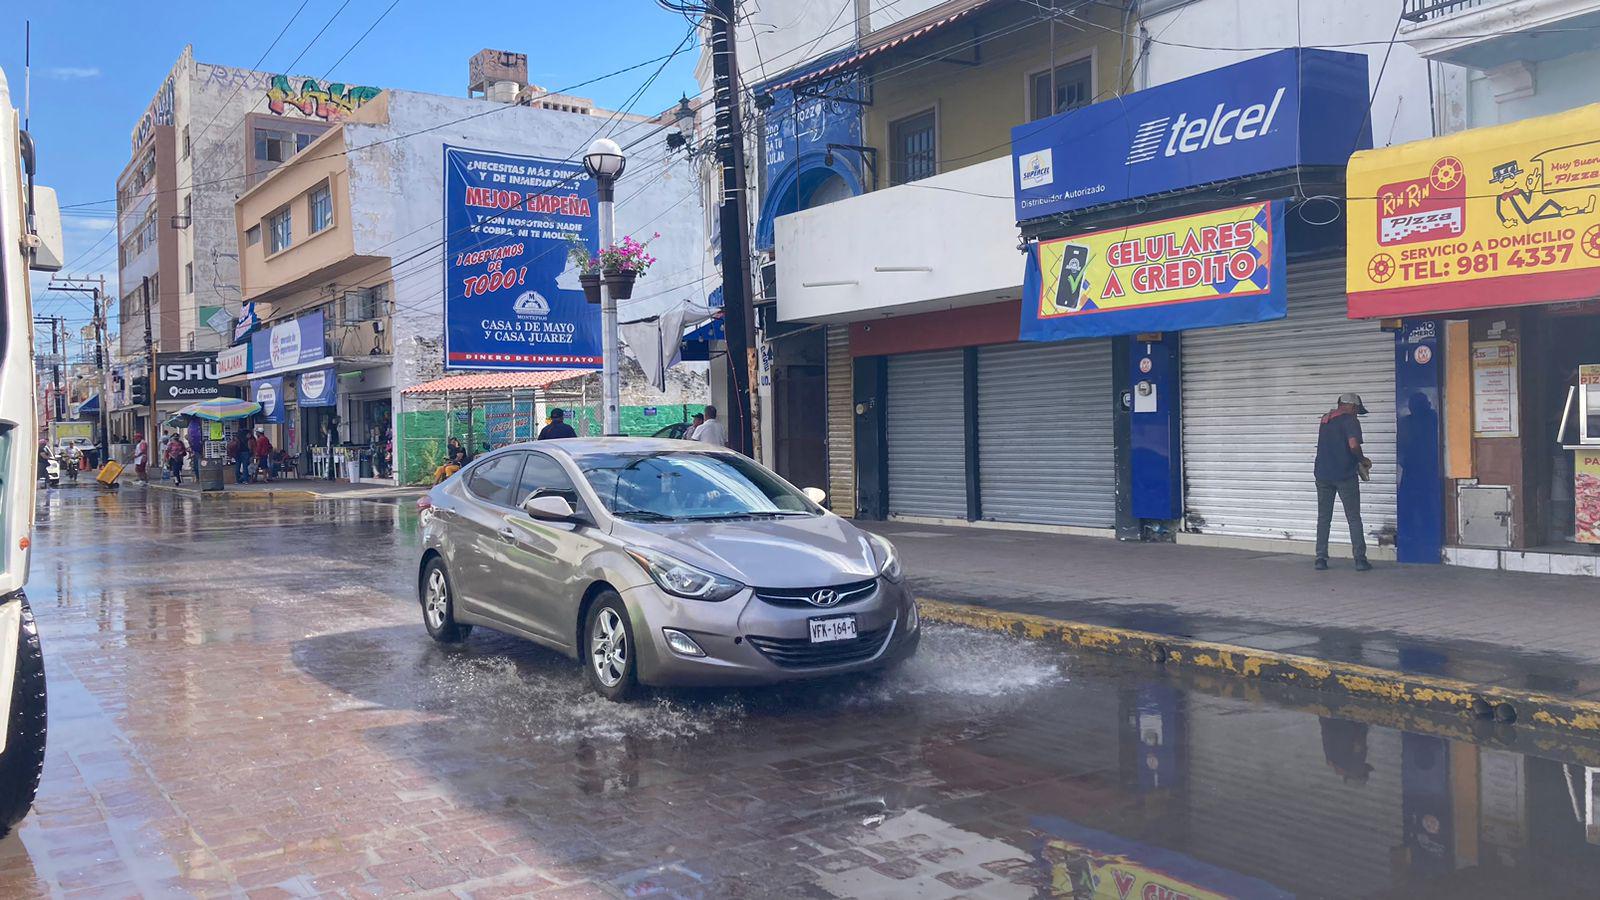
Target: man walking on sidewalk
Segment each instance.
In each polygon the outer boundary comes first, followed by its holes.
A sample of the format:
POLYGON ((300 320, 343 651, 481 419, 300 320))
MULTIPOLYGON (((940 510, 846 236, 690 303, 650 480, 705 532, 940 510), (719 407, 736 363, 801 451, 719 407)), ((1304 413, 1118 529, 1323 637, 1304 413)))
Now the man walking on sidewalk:
POLYGON ((1366 477, 1372 463, 1362 452, 1362 433, 1357 417, 1368 413, 1357 393, 1344 393, 1338 399, 1337 406, 1321 418, 1314 469, 1318 500, 1318 510, 1315 569, 1328 569, 1328 547, 1334 501, 1336 495, 1344 509, 1350 531, 1355 567, 1359 572, 1372 569, 1367 559, 1360 505, 1360 481, 1366 477))

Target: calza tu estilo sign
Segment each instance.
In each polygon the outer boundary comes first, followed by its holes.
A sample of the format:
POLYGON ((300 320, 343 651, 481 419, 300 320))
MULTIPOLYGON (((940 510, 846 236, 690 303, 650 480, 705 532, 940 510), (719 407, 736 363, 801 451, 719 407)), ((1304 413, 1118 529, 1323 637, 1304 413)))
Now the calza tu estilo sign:
POLYGON ((598 203, 595 185, 579 163, 510 154, 445 147, 445 305, 446 367, 453 369, 599 369, 602 363, 600 308, 585 301, 576 268, 568 259, 569 235, 577 234, 591 250, 598 249, 598 203))

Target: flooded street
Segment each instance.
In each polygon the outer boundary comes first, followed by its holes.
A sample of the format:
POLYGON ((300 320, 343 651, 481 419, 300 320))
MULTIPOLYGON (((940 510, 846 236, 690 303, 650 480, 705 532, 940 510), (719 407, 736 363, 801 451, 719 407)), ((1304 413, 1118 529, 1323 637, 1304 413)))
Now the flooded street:
POLYGON ((67 896, 611 896, 1212 898, 1217 897, 1594 897, 1600 878, 1600 747, 1512 725, 1410 716, 1400 707, 1343 705, 1331 697, 1261 688, 947 626, 928 626, 919 655, 897 673, 756 690, 672 691, 620 706, 591 694, 576 663, 528 643, 481 630, 457 648, 428 640, 414 596, 416 520, 409 503, 193 503, 132 491, 110 496, 85 487, 57 491, 41 501, 30 595, 45 643, 50 695, 49 755, 35 812, 0 847, 0 897, 67 896))

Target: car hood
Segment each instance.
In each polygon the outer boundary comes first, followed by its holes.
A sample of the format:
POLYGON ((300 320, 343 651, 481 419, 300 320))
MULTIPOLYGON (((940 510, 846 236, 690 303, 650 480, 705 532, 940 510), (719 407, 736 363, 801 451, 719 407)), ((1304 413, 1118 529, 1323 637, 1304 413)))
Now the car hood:
POLYGON ((873 578, 878 568, 866 534, 833 514, 816 517, 688 523, 628 524, 628 538, 637 538, 637 543, 752 586, 774 588, 822 587, 873 578))

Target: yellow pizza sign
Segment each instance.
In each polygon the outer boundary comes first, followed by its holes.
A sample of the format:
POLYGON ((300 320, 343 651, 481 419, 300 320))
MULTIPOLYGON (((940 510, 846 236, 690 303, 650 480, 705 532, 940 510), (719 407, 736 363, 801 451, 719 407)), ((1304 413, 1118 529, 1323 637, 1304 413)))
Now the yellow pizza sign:
POLYGON ((1559 114, 1352 155, 1347 175, 1348 223, 1347 287, 1351 317, 1389 317, 1478 308, 1575 300, 1593 296, 1600 258, 1600 106, 1596 104, 1559 114))

